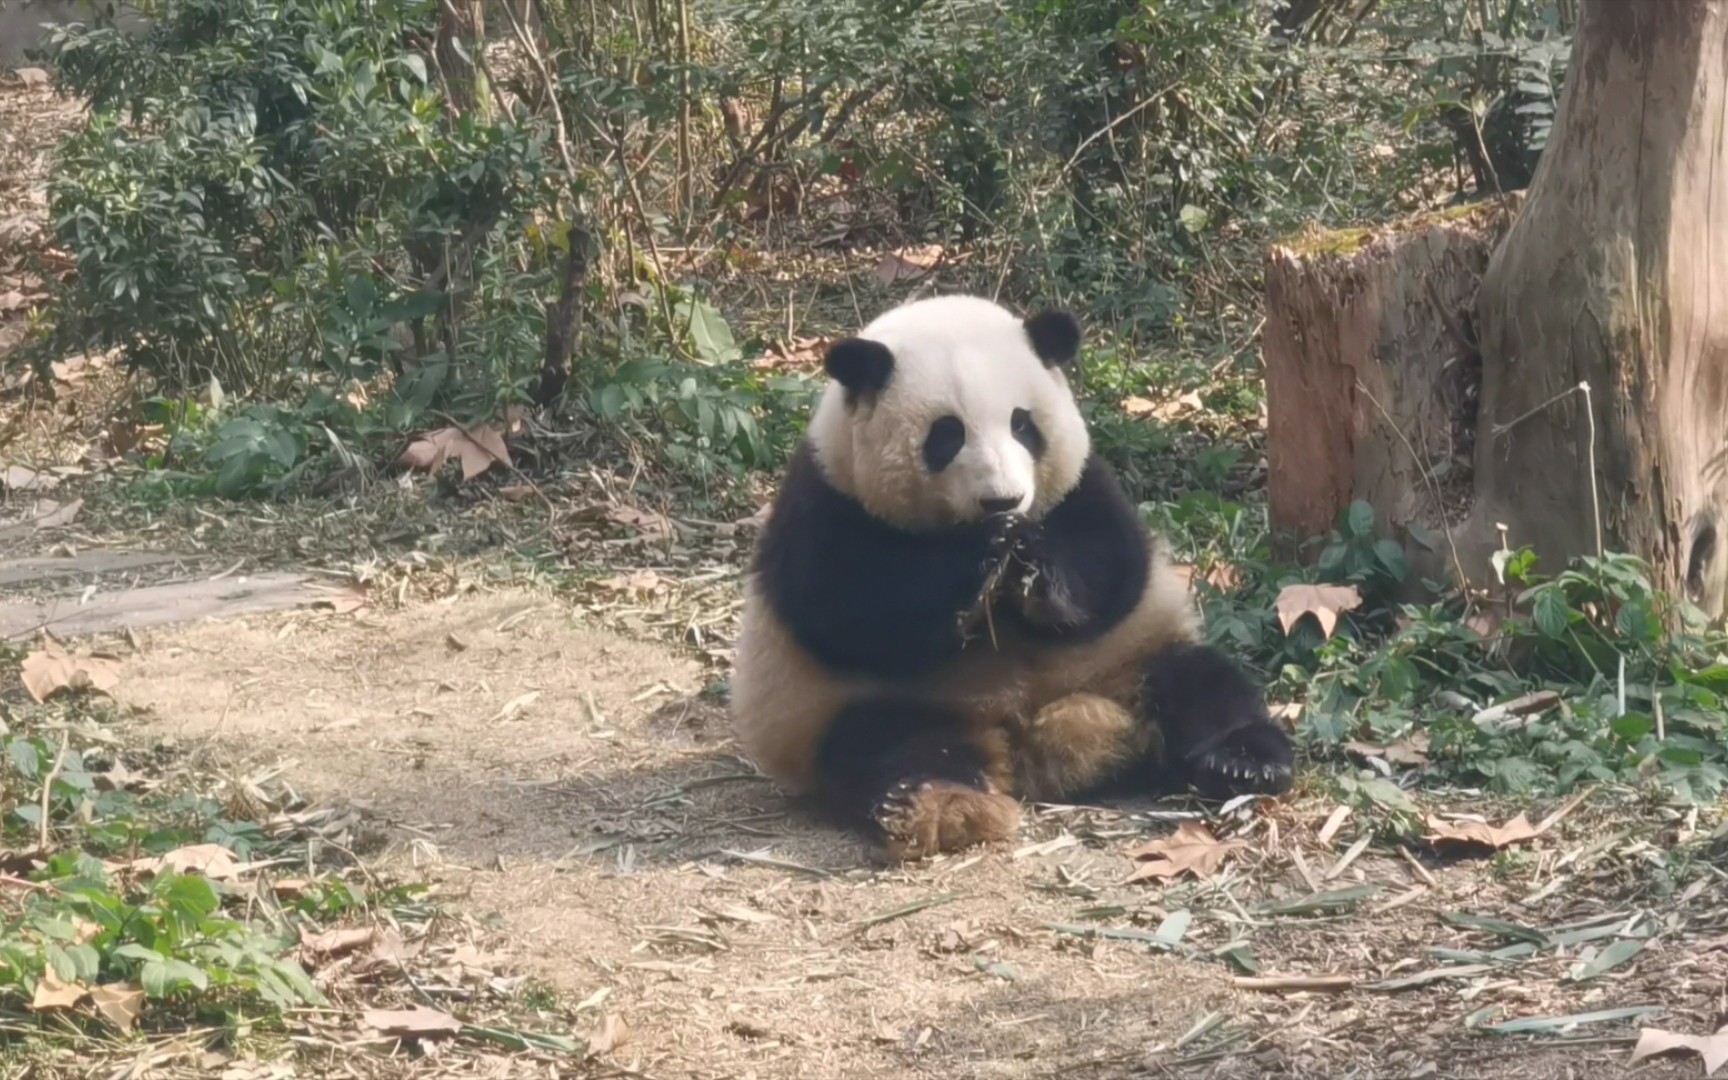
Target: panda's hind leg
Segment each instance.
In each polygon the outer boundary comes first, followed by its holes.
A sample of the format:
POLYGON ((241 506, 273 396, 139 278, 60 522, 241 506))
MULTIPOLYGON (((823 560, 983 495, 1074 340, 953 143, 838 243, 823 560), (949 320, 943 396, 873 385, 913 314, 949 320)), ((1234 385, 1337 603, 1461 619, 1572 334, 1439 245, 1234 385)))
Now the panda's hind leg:
POLYGON ((1144 667, 1141 707, 1160 728, 1164 739, 1164 760, 1180 779, 1208 797, 1228 798, 1243 794, 1281 794, 1291 786, 1293 750, 1290 740, 1270 719, 1261 693, 1241 667, 1215 647, 1196 643, 1173 645, 1154 656, 1144 667))
POLYGON ((1082 691, 1062 697, 1040 709, 1016 738, 1016 771, 1022 793, 1026 798, 1058 800, 1111 792, 1134 779, 1156 755, 1159 731, 1110 698, 1082 691))
POLYGON ((1005 790, 1009 783, 1008 742, 1001 732, 976 730, 962 714, 937 704, 906 699, 871 698, 847 703, 832 720, 818 753, 818 780, 824 803, 838 818, 873 835, 893 858, 910 860, 1009 838, 1019 823, 1020 806, 1005 790))

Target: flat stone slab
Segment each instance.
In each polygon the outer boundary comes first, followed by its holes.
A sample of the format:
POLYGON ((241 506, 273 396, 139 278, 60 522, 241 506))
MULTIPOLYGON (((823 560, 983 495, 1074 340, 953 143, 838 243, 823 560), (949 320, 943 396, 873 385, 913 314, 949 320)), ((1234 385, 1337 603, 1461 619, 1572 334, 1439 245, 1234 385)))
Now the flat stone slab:
POLYGON ((57 579, 99 575, 182 561, 184 557, 176 554, 143 552, 118 552, 94 550, 67 557, 42 556, 0 560, 0 588, 38 581, 53 585, 58 583, 57 579))
MULTIPOLYGON (((310 578, 301 574, 273 572, 244 577, 225 577, 93 593, 87 600, 80 594, 16 600, 0 604, 0 641, 28 638, 42 628, 57 636, 121 631, 126 629, 285 610, 324 598, 310 587, 310 578)), ((0 572, 9 567, 28 560, 0 563, 0 572)))

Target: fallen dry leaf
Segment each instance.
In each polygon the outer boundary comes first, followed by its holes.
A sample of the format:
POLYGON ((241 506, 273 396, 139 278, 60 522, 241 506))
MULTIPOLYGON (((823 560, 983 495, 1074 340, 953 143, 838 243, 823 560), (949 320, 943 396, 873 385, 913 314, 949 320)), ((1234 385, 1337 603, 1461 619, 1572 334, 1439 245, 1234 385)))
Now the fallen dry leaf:
POLYGON ((1130 416, 1149 416, 1162 421, 1169 421, 1191 413, 1204 411, 1204 404, 1198 392, 1190 391, 1174 399, 1158 402, 1138 396, 1124 398, 1121 404, 1125 413, 1130 416))
POLYGON ((315 608, 328 608, 337 614, 349 614, 366 609, 369 605, 369 599, 366 587, 358 583, 349 583, 339 586, 312 586, 310 590, 318 594, 311 606, 315 608))
POLYGON ((944 251, 941 245, 932 244, 915 247, 908 247, 884 253, 875 270, 876 277, 885 284, 917 280, 927 274, 941 261, 944 251))
POLYGON ((94 691, 107 694, 118 684, 120 667, 119 658, 98 655, 76 656, 65 653, 54 645, 28 655, 21 665, 20 676, 27 691, 39 704, 60 691, 94 691))
POLYGON ((159 856, 140 858, 126 865, 128 869, 140 874, 158 873, 166 868, 181 874, 196 872, 212 880, 232 880, 238 877, 242 868, 230 850, 218 844, 206 843, 179 848, 159 856))
POLYGON ((597 582, 598 587, 611 591, 635 594, 642 593, 652 593, 660 589, 663 580, 652 570, 640 570, 627 575, 617 575, 597 582))
POLYGON ((1466 821, 1448 822, 1434 816, 1428 816, 1426 823, 1429 829, 1428 842, 1435 844, 1457 844, 1489 847, 1496 850, 1539 836, 1541 831, 1529 822, 1522 812, 1503 826, 1493 826, 1483 822, 1466 821))
POLYGON ((90 992, 83 984, 62 982, 50 966, 38 980, 30 1007, 34 1010, 65 1009, 73 1007, 90 992))
POLYGON ((541 691, 530 691, 508 701, 495 715, 488 720, 488 725, 513 718, 538 699, 541 691))
POLYGON ((454 1036, 460 1032, 462 1024, 444 1012, 430 1008, 418 1006, 407 1010, 365 1010, 362 1016, 362 1025, 388 1037, 427 1038, 454 1036))
POLYGON ((0 485, 12 492, 37 491, 49 491, 59 484, 59 478, 53 474, 22 465, 9 465, 0 470, 0 485))
POLYGON ((629 1031, 623 1020, 615 1014, 609 1012, 603 1016, 597 1029, 588 1042, 588 1054, 597 1057, 607 1054, 625 1044, 629 1039, 629 1031))
POLYGON ((1631 1058, 1634 1063, 1648 1057, 1680 1050, 1690 1050, 1702 1057, 1705 1077, 1713 1076, 1719 1068, 1728 1063, 1728 1026, 1724 1026, 1713 1035, 1703 1036, 1683 1035, 1655 1029, 1642 1029, 1631 1058))
POLYGON ((762 356, 753 361, 752 366, 761 369, 794 370, 813 370, 821 367, 830 342, 826 337, 797 337, 788 343, 770 346, 762 356))
POLYGON ((1290 585, 1281 590, 1275 602, 1275 606, 1283 631, 1288 634, 1297 621, 1305 615, 1314 614, 1327 639, 1334 632, 1340 613, 1353 610, 1361 605, 1363 599, 1355 585, 1299 584, 1290 585))
POLYGON ((764 527, 771 513, 772 503, 764 504, 748 517, 742 518, 734 523, 739 529, 754 530, 759 530, 764 527))
POLYGON ((1241 584, 1242 578, 1240 570, 1231 563, 1215 560, 1203 575, 1201 579, 1219 591, 1231 591, 1241 584))
POLYGON ((467 429, 452 426, 430 432, 411 443, 396 459, 396 463, 413 470, 436 472, 453 455, 461 462, 464 482, 472 480, 500 462, 510 462, 508 449, 501 434, 493 427, 481 425, 467 429))
POLYGON ((49 73, 44 69, 36 67, 17 68, 14 72, 15 77, 26 87, 46 87, 50 85, 51 79, 49 73))
POLYGON ((1128 882, 1153 878, 1172 879, 1187 871, 1200 879, 1210 877, 1233 851, 1247 845, 1241 840, 1220 841, 1204 826, 1194 821, 1182 821, 1172 835, 1151 841, 1129 851, 1129 858, 1148 860, 1127 878, 1128 882))
POLYGON ((143 989, 125 984, 108 984, 97 986, 90 991, 92 1004, 99 1014, 124 1032, 130 1030, 144 1007, 145 995, 143 989))
POLYGON ((25 513, 24 524, 36 530, 44 530, 64 527, 71 524, 77 517, 81 510, 83 499, 76 499, 63 504, 51 499, 39 498, 25 513))
POLYGON ((1343 744, 1344 749, 1365 757, 1378 757, 1391 764, 1405 764, 1420 765, 1427 761, 1427 753, 1430 743, 1429 737, 1424 733, 1417 733, 1384 746, 1356 741, 1348 741, 1343 744))
POLYGON ((624 504, 615 504, 607 508, 605 517, 613 523, 637 529, 645 535, 658 538, 669 538, 672 533, 671 525, 661 515, 624 504))
POLYGON ((324 957, 333 957, 372 943, 377 935, 373 927, 335 929, 309 935, 302 930, 301 942, 303 949, 309 953, 324 957))

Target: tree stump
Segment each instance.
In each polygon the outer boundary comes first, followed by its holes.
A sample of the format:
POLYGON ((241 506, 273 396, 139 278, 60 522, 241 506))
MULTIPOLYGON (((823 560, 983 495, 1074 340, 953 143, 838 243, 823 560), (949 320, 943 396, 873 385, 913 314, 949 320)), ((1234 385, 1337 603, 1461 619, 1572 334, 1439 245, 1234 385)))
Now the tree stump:
POLYGON ((1555 124, 1523 209, 1483 277, 1478 311, 1484 369, 1475 467, 1477 504, 1460 543, 1468 573, 1486 577, 1496 524, 1505 524, 1511 544, 1532 546, 1546 571, 1555 572, 1572 556, 1595 553, 1599 528, 1606 548, 1642 555, 1653 567, 1656 584, 1720 617, 1728 590, 1728 547, 1722 535, 1728 504, 1728 222, 1715 220, 1716 208, 1728 208, 1728 5, 1721 0, 1642 2, 1590 0, 1583 8, 1555 124), (1588 382, 1589 399, 1575 389, 1588 382))
POLYGON ((1335 527, 1344 509, 1356 499, 1367 501, 1420 575, 1436 579, 1452 562, 1450 550, 1432 539, 1462 519, 1470 504, 1471 467, 1481 366, 1474 339, 1473 312, 1480 278, 1518 206, 1516 196, 1420 217, 1385 229, 1310 233, 1269 250, 1266 268, 1267 311, 1262 343, 1267 385, 1270 518, 1286 555, 1305 539, 1335 527))

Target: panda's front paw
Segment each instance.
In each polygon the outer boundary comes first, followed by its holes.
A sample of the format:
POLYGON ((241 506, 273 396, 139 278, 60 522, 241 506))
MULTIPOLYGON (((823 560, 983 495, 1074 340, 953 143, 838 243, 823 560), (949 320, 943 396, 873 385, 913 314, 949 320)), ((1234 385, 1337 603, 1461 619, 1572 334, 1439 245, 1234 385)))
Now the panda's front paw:
POLYGON ((1209 798, 1226 799, 1245 794, 1278 795, 1288 790, 1292 782, 1293 748, 1287 735, 1268 721, 1259 721, 1236 728, 1214 743, 1190 755, 1185 763, 1188 782, 1202 795, 1209 798))
POLYGON ((1066 585, 1053 574, 1048 564, 1035 562, 1024 568, 1018 580, 1016 609, 1032 625, 1051 630, 1071 629, 1080 625, 1085 619, 1085 612, 1074 599, 1066 585))

